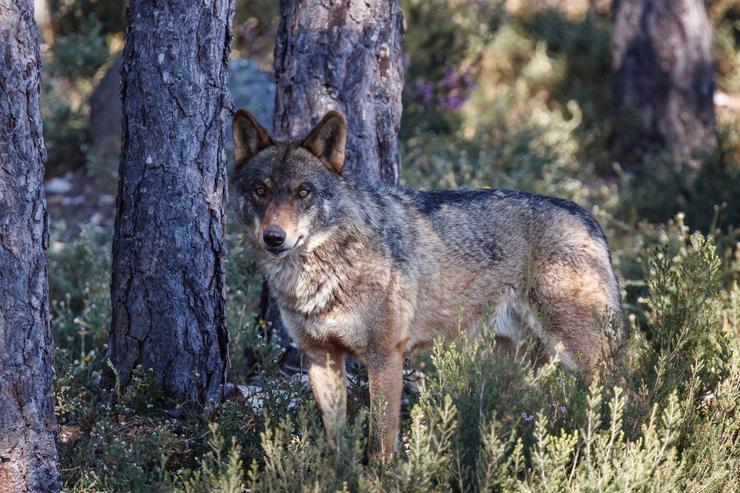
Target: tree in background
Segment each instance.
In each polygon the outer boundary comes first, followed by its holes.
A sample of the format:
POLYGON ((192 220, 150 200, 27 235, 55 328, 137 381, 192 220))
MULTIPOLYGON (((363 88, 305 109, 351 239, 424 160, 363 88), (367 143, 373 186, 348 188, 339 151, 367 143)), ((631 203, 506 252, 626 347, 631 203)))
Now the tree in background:
POLYGON ((53 382, 53 362, 50 329, 47 271, 47 253, 48 239, 46 205, 43 181, 45 156, 39 107, 40 91, 40 56, 32 3, 28 0, 0 0, 0 131, 0 490, 4 492, 37 492, 58 491, 53 382))
POLYGON ((224 130, 231 105, 227 82, 234 0, 208 0, 204 3, 133 0, 128 8, 126 42, 122 60, 123 136, 113 253, 112 288, 111 358, 123 386, 129 383, 137 366, 151 370, 164 396, 203 404, 222 399, 228 363, 228 335, 225 321, 224 256, 225 135, 224 130))
MULTIPOLYGON (((404 78, 404 66, 401 43, 403 28, 403 16, 397 0, 386 2, 378 0, 364 1, 352 0, 330 4, 317 0, 280 0, 281 18, 276 41, 274 59, 277 88, 273 126, 276 137, 304 137, 330 108, 337 110, 347 116, 348 128, 344 174, 359 182, 398 184, 400 170, 398 140, 402 107, 401 100, 404 78)), ((264 284, 259 317, 271 323, 287 344, 288 338, 282 326, 277 308, 264 284)))
POLYGON ((696 157, 700 152, 712 150, 716 144, 714 107, 713 103, 714 85, 712 59, 712 30, 703 0, 614 0, 613 51, 614 89, 615 104, 629 122, 636 122, 637 128, 632 125, 621 127, 616 152, 628 168, 632 159, 639 159, 640 155, 654 147, 667 149, 675 160, 687 162, 693 168, 698 168, 702 161, 696 157))
POLYGON ((280 5, 281 19, 275 47, 275 74, 277 82, 276 108, 274 118, 274 131, 278 137, 304 137, 329 109, 337 109, 346 116, 349 125, 344 172, 356 180, 371 183, 398 183, 399 161, 397 138, 401 116, 401 94, 403 87, 403 66, 401 42, 403 18, 397 1, 350 1, 328 4, 319 0, 283 0, 280 5))

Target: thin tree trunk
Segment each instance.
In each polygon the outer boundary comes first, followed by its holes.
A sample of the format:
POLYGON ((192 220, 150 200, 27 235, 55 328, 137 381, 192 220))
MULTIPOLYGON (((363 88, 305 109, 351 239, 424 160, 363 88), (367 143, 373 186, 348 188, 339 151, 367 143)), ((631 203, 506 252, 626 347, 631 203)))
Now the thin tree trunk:
MULTIPOLYGON (((628 122, 637 123, 637 128, 617 137, 617 154, 628 166, 631 159, 639 159, 645 151, 656 148, 667 149, 673 158, 688 163, 693 169, 702 164, 698 154, 712 149, 716 143, 713 99, 714 87, 712 59, 712 31, 703 0, 614 0, 615 16, 612 41, 613 49, 614 93, 616 107, 628 122)), ((619 126, 628 128, 634 125, 619 126)))
POLYGON ((227 84, 234 0, 206 0, 202 2, 151 0, 132 0, 127 11, 126 45, 122 60, 123 136, 113 253, 112 292, 111 356, 122 385, 127 385, 136 366, 152 370, 163 395, 202 404, 222 399, 228 361, 228 335, 225 321, 223 207, 226 189, 224 126, 230 114, 231 102, 227 84))
MULTIPOLYGON (((349 127, 347 141, 344 174, 359 182, 397 184, 399 179, 398 135, 401 117, 401 95, 403 87, 404 71, 401 41, 404 25, 403 16, 397 0, 338 0, 331 2, 319 0, 280 0, 281 19, 275 47, 276 105, 273 123, 275 135, 279 137, 303 137, 332 108, 346 115, 349 127)), ((279 331, 284 342, 289 340, 281 324, 278 311, 269 293, 264 292, 259 315, 279 331)))
POLYGON ((40 91, 40 60, 37 29, 31 0, 0 0, 0 492, 41 492, 58 491, 53 382, 53 360, 48 303, 47 254, 48 239, 46 206, 43 182, 45 154, 39 105, 40 91))

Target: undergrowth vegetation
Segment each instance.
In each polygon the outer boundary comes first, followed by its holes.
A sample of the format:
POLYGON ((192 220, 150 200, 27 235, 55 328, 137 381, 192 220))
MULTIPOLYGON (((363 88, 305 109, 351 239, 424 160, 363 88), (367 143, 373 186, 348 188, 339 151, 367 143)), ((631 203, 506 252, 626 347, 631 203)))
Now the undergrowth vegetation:
MULTIPOLYGON (((631 326, 625 341, 615 341, 614 353, 590 385, 553 363, 534 369, 526 345, 514 354, 496 351, 494 338, 484 327, 480 339, 437 344, 431 354, 414 358, 404 410, 400 451, 388 465, 366 463, 367 390, 360 377, 350 381, 350 418, 340 452, 328 450, 319 414, 303 378, 279 376, 280 348, 258 323, 231 318, 236 340, 248 341, 262 371, 262 384, 240 381, 238 367, 233 377, 245 386, 228 401, 196 415, 160 399, 147 372, 139 371, 128 389, 103 390, 100 376, 109 373, 104 341, 108 312, 107 272, 100 260, 109 249, 100 232, 90 231, 52 255, 51 272, 56 265, 65 274, 52 280, 70 295, 54 306, 57 343, 57 411, 61 418, 60 449, 66 489, 79 491, 388 491, 736 491, 740 465, 740 291, 736 281, 737 260, 722 261, 712 237, 686 231, 679 218, 656 237, 643 236, 642 278, 629 319, 631 326)), ((230 306, 240 306, 245 291, 234 278, 229 295, 230 306)), ((243 350, 243 344, 233 345, 235 355, 243 350)))
MULTIPOLYGON (((683 166, 656 152, 641 163, 614 163, 609 154, 609 139, 615 124, 610 116, 609 5, 605 2, 500 2, 403 0, 408 26, 405 41, 409 56, 402 136, 404 183, 420 187, 490 186, 521 189, 572 199, 587 207, 605 228, 620 279, 625 312, 625 338, 614 341, 613 351, 591 384, 555 364, 534 368, 527 343, 511 354, 498 351, 485 326, 479 340, 440 341, 431 353, 415 355, 407 366, 399 453, 387 464, 367 463, 368 389, 361 368, 350 373, 348 424, 338 453, 328 450, 317 408, 303 376, 281 373, 282 350, 275 337, 255 316, 262 281, 237 224, 228 224, 227 293, 232 368, 228 400, 210 409, 192 410, 161 399, 148 372, 140 368, 129 387, 121 390, 107 358, 107 333, 110 320, 110 230, 104 226, 67 227, 52 217, 49 267, 56 360, 56 383, 60 468, 65 492, 380 491, 384 492, 475 491, 652 491, 740 492, 740 254, 738 248, 740 216, 740 120, 735 112, 719 112, 719 148, 690 181, 681 171, 683 166)), ((718 85, 727 92, 739 90, 740 7, 729 1, 713 1, 709 9, 715 24, 718 85)), ((68 104, 60 95, 61 85, 50 84, 45 93, 45 131, 53 161, 78 145, 85 104, 68 104)), ((82 36, 67 34, 52 53, 60 62, 99 66, 109 43, 87 43, 115 28, 90 19, 82 36)), ((253 6, 261 15, 244 19, 237 39, 269 36, 274 26, 274 7, 261 0, 253 6)))

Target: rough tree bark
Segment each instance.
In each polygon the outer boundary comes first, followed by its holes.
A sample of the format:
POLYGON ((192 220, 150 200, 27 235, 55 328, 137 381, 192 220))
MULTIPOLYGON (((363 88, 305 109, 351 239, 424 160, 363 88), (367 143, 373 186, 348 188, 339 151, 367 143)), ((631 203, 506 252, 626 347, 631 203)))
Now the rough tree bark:
MULTIPOLYGON (((336 109, 346 116, 349 126, 344 173, 358 182, 398 184, 400 166, 397 140, 402 112, 401 97, 404 78, 403 56, 401 42, 404 26, 403 16, 397 0, 335 0, 331 2, 320 0, 280 0, 281 18, 274 55, 277 86, 275 111, 273 123, 275 135, 279 137, 304 137, 329 109, 336 109)), ((282 335, 284 341, 288 339, 282 327, 276 307, 264 285, 260 312, 261 318, 272 323, 282 335)))
POLYGON ((403 65, 401 41, 403 26, 403 18, 397 0, 337 0, 330 2, 319 0, 280 0, 281 20, 274 54, 277 85, 274 131, 278 137, 304 136, 329 109, 337 109, 346 116, 349 126, 345 166, 345 173, 359 181, 398 183, 399 161, 397 139, 401 116, 401 94, 403 86, 403 65))
POLYGON ((135 367, 151 368, 164 396, 205 404, 222 398, 228 363, 228 335, 225 321, 224 262, 225 137, 224 130, 232 106, 227 83, 234 0, 205 0, 201 2, 152 0, 132 0, 127 11, 126 45, 122 60, 123 137, 113 254, 112 289, 111 358, 123 385, 128 385, 135 367))
POLYGON ((686 162, 695 169, 702 161, 696 157, 700 152, 712 149, 716 143, 713 99, 714 87, 712 59, 712 31, 703 0, 614 0, 615 17, 612 38, 615 106, 624 116, 637 120, 640 132, 636 137, 622 135, 617 137, 616 150, 619 157, 629 159, 657 146, 668 150, 674 159, 686 162))
POLYGON ((47 260, 48 233, 45 195, 43 183, 45 153, 39 107, 40 89, 40 60, 37 29, 31 0, 0 0, 0 492, 37 492, 58 491, 55 439, 56 425, 54 414, 53 361, 48 302, 47 260))

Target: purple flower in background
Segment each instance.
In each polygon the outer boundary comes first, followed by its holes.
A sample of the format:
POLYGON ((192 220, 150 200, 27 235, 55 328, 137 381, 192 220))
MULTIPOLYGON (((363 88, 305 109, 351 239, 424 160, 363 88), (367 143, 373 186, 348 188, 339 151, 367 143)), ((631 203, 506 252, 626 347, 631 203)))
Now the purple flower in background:
POLYGON ((424 104, 428 104, 435 101, 441 108, 451 111, 456 111, 460 109, 470 97, 471 93, 477 86, 470 69, 460 74, 455 65, 445 67, 443 78, 434 83, 426 80, 420 79, 416 80, 414 87, 414 94, 417 100, 424 104))
POLYGON ((549 407, 552 413, 558 417, 562 417, 566 415, 568 411, 566 406, 562 405, 558 405, 554 402, 549 403, 549 407))
POLYGON ((459 110, 469 98, 472 91, 476 86, 476 84, 469 69, 462 74, 460 74, 455 66, 446 67, 444 78, 440 81, 439 85, 446 93, 440 100, 440 105, 444 108, 453 111, 459 110))
POLYGON ((458 77, 457 71, 455 65, 445 68, 445 75, 441 82, 442 85, 448 88, 452 89, 457 87, 459 77, 458 77))
POLYGON ((469 69, 463 74, 463 75, 462 79, 466 89, 471 90, 475 89, 477 86, 469 69))
POLYGON ((416 83, 416 93, 418 98, 424 103, 430 103, 433 98, 433 90, 434 88, 432 83, 427 81, 419 80, 416 83))
POLYGON ((534 415, 526 413, 527 412, 522 412, 521 415, 522 420, 525 422, 529 423, 533 421, 534 421, 535 417, 534 415))
POLYGON ((442 99, 440 103, 443 108, 450 110, 455 111, 461 108, 466 101, 460 97, 456 95, 448 95, 442 99))

